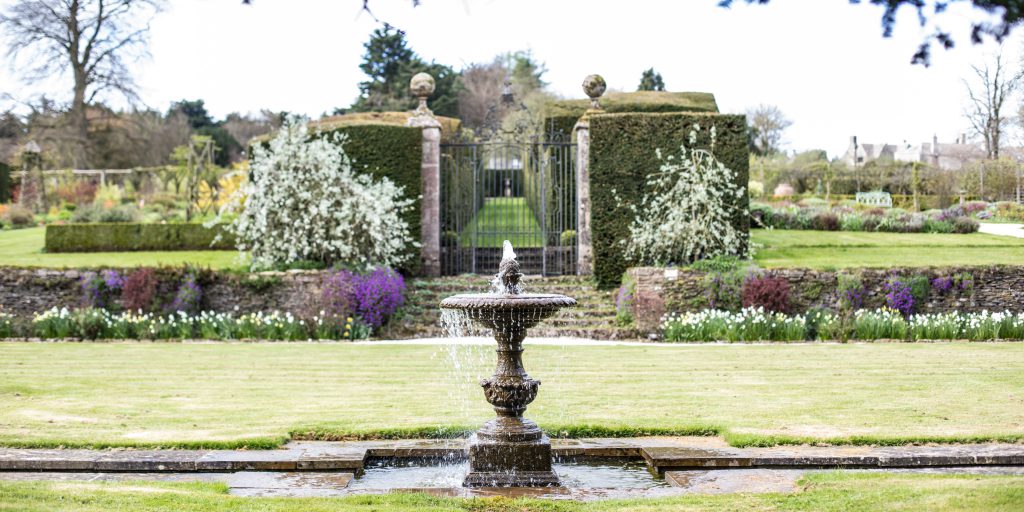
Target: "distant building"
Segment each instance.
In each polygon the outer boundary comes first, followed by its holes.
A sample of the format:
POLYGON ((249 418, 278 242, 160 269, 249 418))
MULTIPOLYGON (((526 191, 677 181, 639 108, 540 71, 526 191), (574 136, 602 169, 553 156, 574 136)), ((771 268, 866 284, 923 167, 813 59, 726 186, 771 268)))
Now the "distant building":
MULTIPOLYGON (((841 158, 848 166, 861 166, 880 158, 890 159, 905 162, 921 162, 945 170, 959 170, 971 162, 982 160, 987 156, 983 144, 968 142, 966 135, 962 135, 952 143, 940 143, 934 135, 931 143, 912 144, 905 141, 899 144, 858 143, 856 136, 852 136, 847 150, 841 158)), ((1024 148, 1008 148, 1003 151, 1009 156, 1017 154, 1024 154, 1024 148)))

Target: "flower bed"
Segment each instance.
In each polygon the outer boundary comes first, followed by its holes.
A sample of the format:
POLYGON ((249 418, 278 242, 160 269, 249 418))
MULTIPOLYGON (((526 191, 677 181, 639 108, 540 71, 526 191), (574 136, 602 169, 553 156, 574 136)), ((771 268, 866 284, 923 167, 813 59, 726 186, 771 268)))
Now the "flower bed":
POLYGON ((730 342, 768 341, 859 340, 894 339, 911 341, 924 340, 1024 340, 1024 313, 998 312, 922 314, 905 317, 898 311, 886 308, 856 311, 846 315, 817 310, 800 315, 788 315, 766 311, 762 308, 744 308, 736 313, 714 309, 687 313, 670 313, 663 317, 661 325, 665 341, 682 342, 725 341, 730 342))
POLYGON ((792 205, 775 206, 764 204, 751 205, 751 227, 800 230, 849 231, 859 232, 868 231, 907 233, 974 233, 979 229, 979 223, 972 215, 972 211, 968 208, 956 206, 941 210, 930 210, 918 213, 909 212, 898 208, 888 209, 867 207, 845 203, 831 208, 812 203, 808 206, 792 205))
POLYGON ((323 312, 308 319, 301 319, 289 313, 278 312, 241 314, 203 312, 196 314, 181 312, 170 314, 155 314, 138 311, 114 313, 104 309, 86 308, 71 310, 64 308, 54 308, 34 316, 29 326, 17 329, 10 320, 0 316, 0 338, 16 335, 46 339, 74 338, 95 340, 112 339, 173 340, 178 339, 239 340, 254 339, 296 341, 305 340, 353 340, 369 337, 370 327, 353 317, 340 317, 323 312), (4 325, 9 329, 4 337, 4 325))

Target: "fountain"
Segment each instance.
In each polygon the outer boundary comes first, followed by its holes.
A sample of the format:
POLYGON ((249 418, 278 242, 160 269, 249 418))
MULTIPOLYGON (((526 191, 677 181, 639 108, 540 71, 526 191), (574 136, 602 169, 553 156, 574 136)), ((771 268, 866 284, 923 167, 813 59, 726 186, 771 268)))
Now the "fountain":
POLYGON ((462 484, 467 487, 530 487, 559 485, 559 478, 552 469, 550 440, 535 423, 522 417, 526 407, 535 399, 541 382, 529 377, 522 364, 523 343, 527 330, 564 307, 575 306, 575 300, 564 295, 522 293, 520 268, 510 241, 505 240, 503 255, 495 281, 497 291, 485 294, 461 294, 446 298, 439 304, 442 309, 460 311, 467 319, 493 331, 497 345, 498 364, 493 376, 480 382, 487 400, 494 408, 498 417, 488 422, 469 439, 467 446, 470 469, 462 484))

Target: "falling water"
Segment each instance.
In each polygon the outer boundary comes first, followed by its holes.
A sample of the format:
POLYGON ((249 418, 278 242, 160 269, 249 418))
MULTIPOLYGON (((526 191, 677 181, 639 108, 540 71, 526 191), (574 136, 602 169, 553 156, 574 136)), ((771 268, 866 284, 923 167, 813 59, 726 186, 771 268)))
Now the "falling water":
POLYGON ((494 356, 493 341, 485 337, 490 333, 472 324, 468 314, 464 310, 442 309, 440 315, 440 323, 448 342, 441 345, 437 355, 447 360, 447 373, 446 378, 449 409, 455 416, 447 418, 446 423, 471 426, 486 418, 490 410, 487 404, 479 399, 479 381, 490 374, 494 356))

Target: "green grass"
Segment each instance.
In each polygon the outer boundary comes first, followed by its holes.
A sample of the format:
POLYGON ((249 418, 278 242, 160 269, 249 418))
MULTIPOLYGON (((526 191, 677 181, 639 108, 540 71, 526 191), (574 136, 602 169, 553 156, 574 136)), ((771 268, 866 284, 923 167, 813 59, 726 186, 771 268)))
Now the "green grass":
MULTIPOLYGON (((107 446, 266 447, 294 432, 321 438, 445 435, 476 428, 494 415, 476 382, 494 371, 493 346, 310 344, 306 343, 206 344, 146 343, 7 343, 0 343, 0 446, 107 446)), ((553 434, 578 436, 683 433, 721 433, 740 446, 812 441, 869 442, 1024 440, 1024 343, 939 343, 925 344, 675 345, 613 346, 530 346, 525 353, 526 368, 544 384, 527 415, 553 434)))
POLYGON ((754 259, 760 266, 768 268, 791 267, 824 268, 842 268, 865 267, 990 265, 1024 265, 1024 239, 976 233, 967 235, 957 234, 916 234, 785 230, 752 230, 752 239, 758 245, 754 259))
POLYGON ((503 241, 507 239, 516 247, 540 247, 543 242, 543 232, 524 197, 500 197, 496 198, 487 198, 484 205, 471 220, 461 234, 460 244, 465 247, 474 246, 474 235, 476 247, 502 247, 503 241))
POLYGON ((188 264, 216 269, 239 268, 247 266, 239 261, 239 254, 234 251, 198 251, 83 253, 43 253, 45 228, 35 228, 5 231, 0 231, 0 266, 62 268, 87 267, 124 267, 174 265, 188 264))
POLYGON ((273 512, 362 511, 508 512, 659 511, 844 511, 856 512, 928 510, 932 512, 1018 510, 1024 507, 1024 476, 939 475, 831 472, 808 475, 802 479, 795 493, 689 495, 670 498, 595 501, 585 503, 561 500, 490 498, 446 498, 417 494, 360 495, 336 498, 255 498, 231 496, 223 483, 88 482, 76 481, 0 482, 0 511, 46 511, 105 512, 111 510, 131 512, 176 510, 230 512, 255 511, 273 512))

